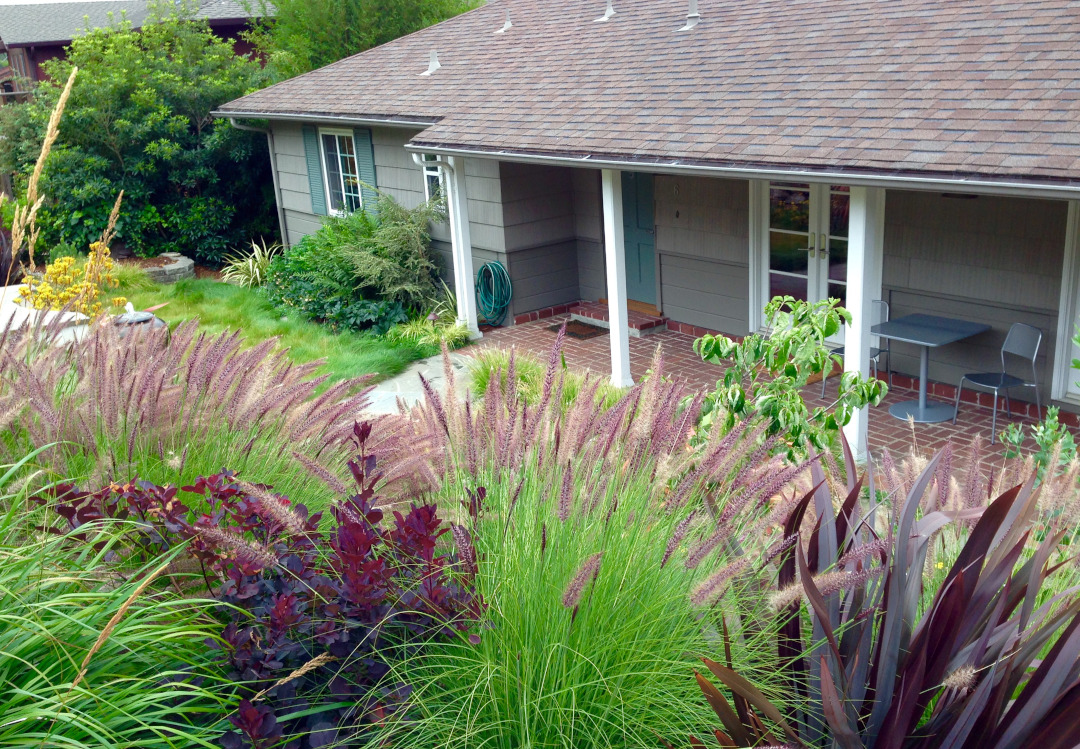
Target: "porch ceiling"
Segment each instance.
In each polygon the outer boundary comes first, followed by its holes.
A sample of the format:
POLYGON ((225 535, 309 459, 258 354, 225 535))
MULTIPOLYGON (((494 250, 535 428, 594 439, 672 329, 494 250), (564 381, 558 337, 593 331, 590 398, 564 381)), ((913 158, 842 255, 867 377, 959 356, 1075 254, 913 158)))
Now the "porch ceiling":
POLYGON ((690 31, 678 32, 686 17, 686 0, 614 0, 615 16, 597 24, 604 2, 494 0, 483 7, 439 25, 227 104, 218 113, 305 114, 440 120, 414 138, 413 145, 478 151, 768 169, 819 171, 1080 184, 1080 4, 1066 0, 955 2, 940 0, 819 0, 732 0, 702 5, 702 22, 690 31), (431 51, 437 51, 442 68, 430 76, 421 76, 431 51), (513 27, 497 35, 509 9, 513 27))

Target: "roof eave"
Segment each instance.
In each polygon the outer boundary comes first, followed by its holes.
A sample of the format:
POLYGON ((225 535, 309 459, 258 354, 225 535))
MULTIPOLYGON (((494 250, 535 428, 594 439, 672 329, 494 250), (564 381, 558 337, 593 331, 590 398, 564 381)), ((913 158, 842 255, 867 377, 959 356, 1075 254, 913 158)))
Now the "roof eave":
POLYGON ((324 113, 302 113, 292 112, 288 113, 246 110, 216 110, 210 113, 214 118, 261 119, 287 121, 334 123, 405 128, 412 129, 424 129, 438 122, 438 118, 415 118, 411 119, 388 116, 370 115, 363 116, 339 115, 324 113))
POLYGON ((485 158, 511 162, 629 170, 644 172, 720 177, 735 179, 770 179, 898 189, 926 190, 1021 197, 1075 200, 1080 199, 1080 179, 1055 181, 1041 178, 1017 179, 999 179, 967 175, 954 176, 919 174, 915 172, 829 169, 821 169, 799 166, 709 164, 704 162, 587 154, 575 155, 488 149, 468 146, 414 142, 405 145, 407 151, 453 156, 485 158))

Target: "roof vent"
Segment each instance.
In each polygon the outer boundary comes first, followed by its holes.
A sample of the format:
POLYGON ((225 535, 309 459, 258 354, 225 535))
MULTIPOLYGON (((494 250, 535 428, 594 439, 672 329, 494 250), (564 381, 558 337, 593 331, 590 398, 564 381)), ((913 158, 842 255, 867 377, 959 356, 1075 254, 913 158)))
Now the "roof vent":
POLYGON ((436 71, 441 68, 441 65, 438 58, 437 51, 431 50, 428 69, 419 75, 424 76, 429 76, 436 71))
POLYGON ((609 20, 615 13, 614 8, 613 10, 612 0, 607 0, 607 4, 606 9, 604 13, 601 17, 594 19, 594 22, 605 22, 609 20))
POLYGON ((506 19, 504 25, 493 33, 499 34, 504 33, 512 28, 513 25, 511 21, 509 7, 506 13, 506 19))
POLYGON ((679 31, 687 31, 692 29, 700 22, 700 16, 698 12, 698 0, 689 0, 689 6, 686 23, 679 31))

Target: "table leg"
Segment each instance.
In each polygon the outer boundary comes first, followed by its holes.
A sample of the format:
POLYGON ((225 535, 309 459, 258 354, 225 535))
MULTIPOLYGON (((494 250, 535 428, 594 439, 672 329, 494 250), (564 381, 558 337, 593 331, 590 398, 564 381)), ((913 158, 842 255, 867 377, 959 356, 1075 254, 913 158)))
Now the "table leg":
POLYGON ((891 414, 897 418, 904 420, 911 418, 917 423, 936 423, 951 420, 955 412, 952 404, 947 404, 927 401, 929 346, 920 346, 920 373, 918 389, 918 399, 894 404, 889 410, 891 414))
POLYGON ((925 346, 920 346, 920 371, 919 392, 918 405, 919 413, 917 418, 922 418, 925 416, 927 401, 928 363, 928 355, 929 347, 925 346))

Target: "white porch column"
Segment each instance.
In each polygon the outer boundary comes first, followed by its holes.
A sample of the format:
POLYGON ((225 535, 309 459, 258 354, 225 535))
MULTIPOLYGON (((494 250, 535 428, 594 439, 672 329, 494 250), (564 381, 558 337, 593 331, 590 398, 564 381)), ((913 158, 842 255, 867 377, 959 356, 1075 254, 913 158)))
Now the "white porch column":
POLYGON ((450 168, 446 170, 446 194, 451 236, 458 321, 466 326, 474 339, 482 337, 478 327, 471 240, 467 196, 464 157, 448 157, 447 164, 450 168))
MULTIPOLYGON (((844 372, 856 372, 864 378, 870 375, 871 326, 873 318, 873 301, 881 298, 885 192, 883 188, 852 187, 850 189, 850 205, 848 239, 846 305, 852 315, 852 322, 845 332, 844 351, 844 372)), ((858 459, 866 458, 867 450, 868 408, 864 407, 855 412, 843 431, 858 459)))
POLYGON ((634 385, 630 370, 626 280, 621 171, 604 169, 602 173, 602 195, 606 273, 611 349, 611 382, 619 388, 634 385))

